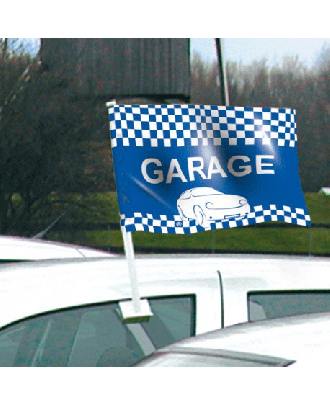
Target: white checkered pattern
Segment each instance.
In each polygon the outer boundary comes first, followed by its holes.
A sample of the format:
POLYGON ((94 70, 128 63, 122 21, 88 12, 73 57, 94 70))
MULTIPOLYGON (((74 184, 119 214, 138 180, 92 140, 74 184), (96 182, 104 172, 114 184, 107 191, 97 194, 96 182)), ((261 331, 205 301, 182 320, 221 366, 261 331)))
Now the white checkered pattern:
POLYGON ((294 210, 286 205, 279 208, 272 204, 267 208, 260 205, 255 207, 246 217, 238 218, 230 220, 223 220, 210 223, 209 228, 204 228, 199 225, 193 220, 182 220, 179 215, 174 215, 172 219, 165 215, 161 215, 159 218, 155 218, 150 214, 134 213, 133 217, 128 218, 124 215, 121 215, 121 226, 125 227, 126 231, 145 231, 155 233, 163 233, 188 234, 195 233, 206 230, 233 228, 242 226, 246 226, 263 222, 276 221, 289 223, 301 226, 310 226, 311 222, 309 214, 303 209, 298 208, 294 210))
POLYGON ((147 146, 158 147, 213 145, 254 145, 257 141, 269 146, 272 142, 277 142, 279 146, 286 146, 295 147, 297 139, 296 130, 296 115, 295 110, 283 108, 259 108, 191 105, 111 105, 109 109, 111 144, 113 148, 117 146, 147 146))

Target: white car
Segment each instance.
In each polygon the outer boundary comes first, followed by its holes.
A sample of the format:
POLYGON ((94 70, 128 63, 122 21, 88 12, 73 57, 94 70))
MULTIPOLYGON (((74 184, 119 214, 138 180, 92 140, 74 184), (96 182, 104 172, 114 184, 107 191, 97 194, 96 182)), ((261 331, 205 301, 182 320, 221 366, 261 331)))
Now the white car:
POLYGON ((130 300, 132 293, 127 263, 125 257, 51 260, 2 264, 0 271, 0 366, 130 366, 156 350, 182 339, 244 321, 301 313, 330 310, 330 260, 326 258, 257 256, 251 255, 155 255, 151 256, 137 256, 135 260, 140 297, 147 300, 153 314, 148 321, 125 323, 121 314, 121 304, 130 300))
POLYGON ((209 187, 198 187, 183 192, 177 201, 177 208, 180 215, 183 220, 187 219, 196 221, 201 226, 205 228, 208 227, 210 222, 214 221, 237 218, 242 218, 250 212, 250 206, 248 203, 246 198, 236 195, 228 195, 209 187))
POLYGON ((37 260, 45 259, 66 258, 102 257, 111 257, 116 256, 116 254, 96 249, 76 245, 37 239, 9 236, 0 236, 0 262, 37 260))
POLYGON ((330 348, 330 313, 321 313, 298 316, 294 316, 271 320, 236 325, 183 340, 161 349, 135 365, 139 367, 293 367, 316 367, 328 362, 328 356, 330 348))

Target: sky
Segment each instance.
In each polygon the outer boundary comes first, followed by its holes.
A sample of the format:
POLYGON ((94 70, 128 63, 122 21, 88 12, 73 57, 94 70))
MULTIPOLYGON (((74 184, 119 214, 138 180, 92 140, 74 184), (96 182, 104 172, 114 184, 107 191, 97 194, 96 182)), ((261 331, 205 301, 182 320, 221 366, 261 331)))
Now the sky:
MULTIPOLYGON (((1 24, 2 37, 20 36, 24 37, 111 38, 122 38, 129 37, 144 38, 148 37, 191 38, 193 49, 197 49, 206 61, 216 60, 216 54, 213 40, 214 36, 224 38, 224 59, 246 63, 266 57, 270 64, 281 63, 284 55, 298 55, 300 60, 311 66, 325 43, 330 46, 330 38, 322 38, 329 35, 329 19, 324 0, 315 0, 311 3, 283 0, 268 3, 262 0, 228 2, 205 0, 199 3, 174 0, 167 0, 156 7, 154 0, 115 2, 94 1, 91 8, 88 3, 80 8, 78 19, 76 2, 57 1, 57 7, 52 9, 52 18, 43 18, 42 12, 34 13, 33 0, 20 6, 20 13, 17 13, 17 3, 5 2, 1 9, 2 14, 6 16, 15 16, 15 18, 4 18, 1 24)), ((49 16, 47 11, 44 16, 49 16)), ((39 3, 35 6, 39 9, 39 3)))
MULTIPOLYGON (((241 62, 246 65, 250 64, 254 60, 260 60, 266 56, 269 65, 273 65, 277 63, 281 64, 284 56, 294 56, 298 55, 300 61, 304 63, 307 67, 311 67, 314 63, 321 52, 324 46, 330 47, 330 38, 223 38, 223 55, 225 60, 241 62)), ((216 59, 216 52, 214 38, 191 38, 191 50, 199 53, 205 61, 210 62, 216 59)))
MULTIPOLYGON (((322 51, 323 47, 330 47, 330 38, 223 38, 223 51, 224 59, 239 62, 241 61, 244 65, 248 65, 254 60, 260 61, 265 56, 269 66, 279 63, 280 66, 284 56, 298 56, 300 61, 304 63, 307 67, 311 67, 314 63, 322 51)), ((191 55, 195 51, 199 53, 204 61, 211 63, 217 59, 214 38, 191 38, 191 55)), ((29 39, 29 44, 35 44, 37 50, 39 39, 29 39)))

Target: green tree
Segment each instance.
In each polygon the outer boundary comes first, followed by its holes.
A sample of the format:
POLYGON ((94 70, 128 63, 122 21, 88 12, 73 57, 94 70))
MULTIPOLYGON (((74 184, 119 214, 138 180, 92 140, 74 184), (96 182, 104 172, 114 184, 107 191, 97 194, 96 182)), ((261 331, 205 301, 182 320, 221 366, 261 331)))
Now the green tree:
POLYGON ((191 104, 197 104, 216 105, 221 103, 221 98, 219 82, 219 72, 218 68, 217 63, 208 64, 203 61, 198 53, 194 53, 192 60, 191 67, 191 104))
POLYGON ((1 92, 0 151, 1 156, 0 171, 0 232, 4 234, 11 233, 24 234, 29 223, 38 218, 38 213, 48 208, 49 223, 54 220, 53 207, 64 205, 67 209, 67 199, 63 199, 63 195, 70 193, 85 195, 96 191, 113 189, 114 185, 108 136, 107 117, 105 106, 101 106, 92 100, 75 100, 72 96, 67 78, 56 72, 44 70, 36 59, 26 61, 19 55, 14 58, 6 56, 2 60, 1 80, 7 84, 6 91, 1 92), (23 65, 20 70, 16 67, 23 65))

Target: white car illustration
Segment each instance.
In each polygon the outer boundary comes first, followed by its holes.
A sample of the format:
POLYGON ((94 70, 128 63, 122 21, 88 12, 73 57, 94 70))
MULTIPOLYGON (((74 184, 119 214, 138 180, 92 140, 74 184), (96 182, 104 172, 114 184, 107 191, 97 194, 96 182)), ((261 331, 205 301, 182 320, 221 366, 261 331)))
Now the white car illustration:
POLYGON ((188 219, 195 220, 200 225, 205 228, 208 227, 210 222, 220 220, 229 219, 246 216, 250 211, 250 206, 248 203, 246 198, 236 195, 227 195, 210 187, 198 187, 183 192, 177 201, 177 209, 182 219, 188 219))

